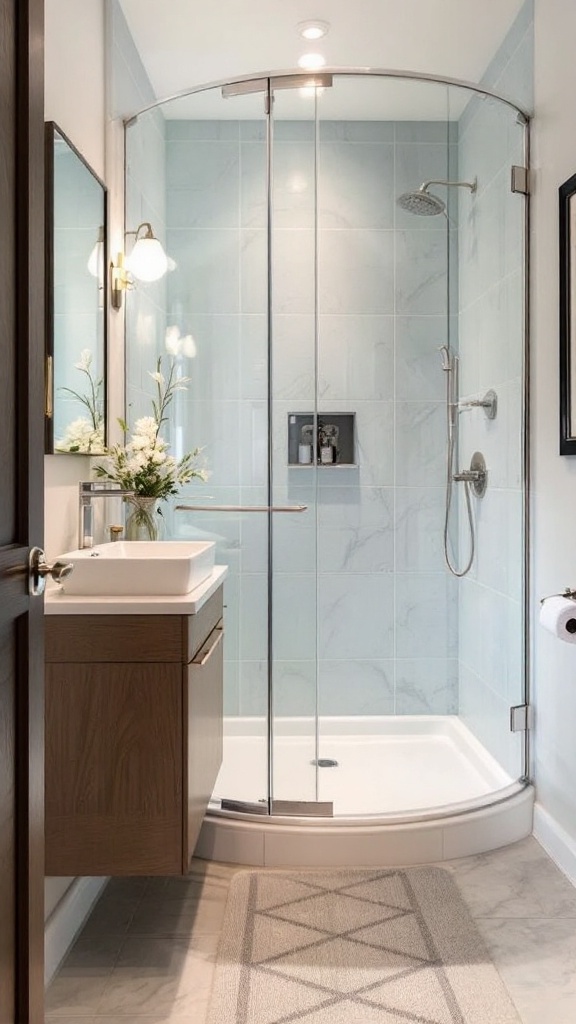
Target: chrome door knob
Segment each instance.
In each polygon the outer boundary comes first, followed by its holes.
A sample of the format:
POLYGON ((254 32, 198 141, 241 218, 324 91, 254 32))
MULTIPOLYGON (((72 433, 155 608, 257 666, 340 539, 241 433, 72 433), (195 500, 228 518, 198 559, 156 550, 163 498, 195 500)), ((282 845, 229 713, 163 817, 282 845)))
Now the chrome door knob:
POLYGON ((58 560, 51 565, 47 564, 44 551, 38 547, 31 548, 29 559, 29 592, 31 596, 41 596, 45 589, 46 581, 46 577, 50 575, 55 582, 61 582, 67 578, 73 571, 74 567, 73 563, 68 563, 58 560))

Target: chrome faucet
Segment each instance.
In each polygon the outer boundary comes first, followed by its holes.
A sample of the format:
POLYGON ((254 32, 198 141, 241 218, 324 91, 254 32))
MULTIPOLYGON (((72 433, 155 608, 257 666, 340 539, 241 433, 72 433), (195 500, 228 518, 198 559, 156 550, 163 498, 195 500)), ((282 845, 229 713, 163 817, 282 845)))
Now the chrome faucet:
POLYGON ((79 540, 78 545, 79 549, 92 547, 94 542, 94 520, 92 499, 96 497, 130 497, 134 495, 134 491, 111 484, 107 486, 96 481, 81 481, 79 485, 79 540))

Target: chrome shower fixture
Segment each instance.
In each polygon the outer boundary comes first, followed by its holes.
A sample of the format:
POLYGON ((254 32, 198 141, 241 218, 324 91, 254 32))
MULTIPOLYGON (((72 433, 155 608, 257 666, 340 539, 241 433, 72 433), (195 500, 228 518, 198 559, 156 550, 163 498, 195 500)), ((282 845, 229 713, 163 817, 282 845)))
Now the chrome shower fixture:
POLYGON ((447 373, 447 406, 449 431, 451 435, 455 427, 458 413, 459 367, 459 360, 457 355, 451 353, 448 345, 442 345, 437 349, 440 353, 442 362, 442 370, 447 373))
POLYGON ((418 216, 435 216, 441 214, 446 214, 446 203, 439 197, 427 190, 432 185, 441 185, 447 187, 453 187, 468 188, 472 194, 477 190, 477 178, 473 182, 438 180, 430 180, 423 183, 418 190, 402 194, 397 200, 397 204, 403 209, 418 216))
POLYGON ((454 468, 457 455, 459 431, 459 356, 450 352, 448 345, 441 345, 438 350, 441 356, 443 370, 446 374, 446 421, 447 427, 445 508, 443 538, 444 555, 446 565, 452 575, 459 578, 465 576, 470 571, 475 555, 475 529, 469 488, 473 487, 476 494, 480 496, 480 487, 483 495, 486 484, 485 464, 479 465, 475 464, 462 473, 455 473, 454 468), (452 559, 449 548, 449 527, 454 488, 454 482, 464 482, 465 499, 470 539, 470 547, 468 559, 462 568, 458 568, 452 559))
POLYGON ((496 418, 498 405, 497 395, 493 389, 489 389, 482 398, 462 400, 459 403, 459 410, 460 412, 474 408, 483 408, 485 414, 488 419, 492 420, 496 418))
POLYGON ((441 355, 442 363, 442 369, 446 372, 450 372, 453 368, 453 360, 449 350, 446 345, 441 345, 438 349, 441 355))

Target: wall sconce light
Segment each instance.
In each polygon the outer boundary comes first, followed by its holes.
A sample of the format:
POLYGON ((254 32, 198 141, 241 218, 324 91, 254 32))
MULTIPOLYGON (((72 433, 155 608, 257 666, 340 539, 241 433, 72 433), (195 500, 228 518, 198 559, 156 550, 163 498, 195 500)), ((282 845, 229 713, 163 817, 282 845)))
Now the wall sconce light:
POLYGON ((145 282, 152 282, 158 280, 164 276, 169 268, 169 260, 159 240, 155 237, 150 222, 142 222, 135 232, 126 232, 124 236, 135 235, 135 241, 132 250, 128 256, 118 252, 116 263, 111 263, 111 303, 113 308, 119 310, 122 305, 122 294, 127 289, 133 287, 133 278, 145 282), (140 234, 143 228, 145 233, 140 234))

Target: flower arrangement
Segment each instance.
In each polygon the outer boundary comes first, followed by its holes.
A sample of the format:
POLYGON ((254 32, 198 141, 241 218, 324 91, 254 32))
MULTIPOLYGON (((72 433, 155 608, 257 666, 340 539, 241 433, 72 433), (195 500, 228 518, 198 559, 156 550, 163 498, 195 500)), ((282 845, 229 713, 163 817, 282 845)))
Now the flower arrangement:
POLYGON ((91 454, 100 454, 105 450, 104 437, 104 422, 101 393, 103 378, 96 379, 92 373, 92 353, 90 349, 82 349, 80 356, 80 361, 74 364, 75 368, 85 374, 88 380, 88 392, 84 394, 67 387, 59 387, 59 391, 67 392, 87 408, 89 416, 81 416, 67 424, 64 435, 55 444, 56 452, 91 454))
MULTIPOLYGON (((176 377, 176 368, 173 360, 167 378, 162 372, 162 357, 158 357, 156 372, 149 372, 157 387, 157 396, 152 402, 153 415, 136 420, 130 440, 124 445, 116 444, 107 450, 105 462, 94 467, 95 476, 120 484, 123 489, 134 491, 135 499, 127 499, 137 505, 137 499, 151 499, 148 509, 141 508, 135 522, 136 528, 142 527, 140 534, 136 531, 136 536, 147 535, 152 539, 156 539, 151 521, 150 506, 155 507, 157 502, 177 493, 180 487, 195 478, 205 481, 208 477, 207 471, 196 464, 201 449, 196 448, 186 454, 179 460, 168 454, 169 444, 159 435, 163 424, 167 421, 166 411, 176 392, 185 390, 190 377, 176 377)), ((122 428, 127 434, 130 428, 124 420, 118 420, 122 428)))

